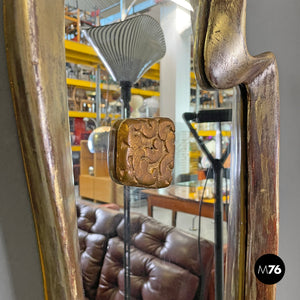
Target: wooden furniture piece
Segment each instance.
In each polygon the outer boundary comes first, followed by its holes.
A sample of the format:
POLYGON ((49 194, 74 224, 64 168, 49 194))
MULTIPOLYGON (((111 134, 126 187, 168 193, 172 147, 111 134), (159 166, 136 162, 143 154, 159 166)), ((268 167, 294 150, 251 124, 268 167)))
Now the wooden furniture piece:
POLYGON ((118 186, 110 179, 107 163, 107 157, 106 153, 91 153, 88 148, 86 140, 82 140, 81 143, 80 168, 79 185, 79 193, 81 197, 86 198, 93 199, 94 201, 98 201, 108 203, 115 203, 123 207, 123 196, 122 192, 118 186), (89 169, 91 167, 93 167, 93 175, 91 175, 89 169))
MULTIPOLYGON (((153 208, 154 206, 172 210, 172 226, 176 226, 176 220, 178 211, 191 214, 198 215, 199 211, 200 202, 199 201, 188 196, 189 192, 189 187, 179 186, 172 186, 162 189, 148 189, 141 191, 146 194, 148 199, 148 215, 153 217, 153 208)), ((214 218, 214 199, 204 199, 201 210, 201 216, 209 218, 214 218)), ((224 221, 226 220, 225 207, 223 217, 224 221)), ((224 206, 229 205, 224 202, 224 206)))

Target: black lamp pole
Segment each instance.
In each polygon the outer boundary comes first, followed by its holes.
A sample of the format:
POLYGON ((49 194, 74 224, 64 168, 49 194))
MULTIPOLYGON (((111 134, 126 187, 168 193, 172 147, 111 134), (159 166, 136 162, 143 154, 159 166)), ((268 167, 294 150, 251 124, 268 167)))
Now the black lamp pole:
MULTIPOLYGON (((131 240, 130 233, 130 187, 125 185, 124 188, 124 276, 125 296, 125 300, 130 300, 130 238, 131 240)), ((131 98, 131 91, 132 83, 128 81, 120 81, 121 91, 121 98, 123 102, 124 109, 122 118, 130 118, 130 105, 129 105, 131 98)))
POLYGON ((123 100, 124 108, 124 116, 121 117, 125 118, 129 118, 130 116, 130 107, 129 103, 131 99, 131 91, 132 83, 129 81, 122 81, 120 82, 121 90, 121 99, 123 100))
POLYGON ((203 110, 196 113, 184 113, 183 118, 184 120, 202 151, 204 152, 211 164, 214 172, 215 194, 215 205, 214 209, 215 231, 215 294, 216 300, 223 300, 224 284, 224 268, 223 239, 223 205, 222 184, 224 168, 224 163, 230 152, 230 144, 219 160, 212 156, 205 144, 189 121, 193 121, 198 123, 211 122, 227 122, 232 120, 232 113, 231 109, 216 109, 214 110, 203 110))

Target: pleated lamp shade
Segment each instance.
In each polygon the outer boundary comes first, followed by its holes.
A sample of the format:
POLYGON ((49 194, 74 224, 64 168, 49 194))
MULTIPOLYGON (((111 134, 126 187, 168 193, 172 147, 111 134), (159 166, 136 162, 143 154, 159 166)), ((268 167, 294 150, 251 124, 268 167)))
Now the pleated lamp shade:
POLYGON ((85 30, 86 37, 97 53, 112 77, 114 81, 121 82, 128 82, 135 83, 150 67, 164 56, 166 49, 163 32, 158 22, 153 18, 147 15, 138 15, 117 23, 114 23, 109 25, 96 27, 85 30))

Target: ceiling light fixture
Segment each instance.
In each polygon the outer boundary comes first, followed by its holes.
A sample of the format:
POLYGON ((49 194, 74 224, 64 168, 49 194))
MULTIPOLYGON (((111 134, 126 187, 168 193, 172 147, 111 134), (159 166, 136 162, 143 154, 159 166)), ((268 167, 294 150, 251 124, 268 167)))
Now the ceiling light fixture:
POLYGON ((184 0, 171 0, 171 1, 180 6, 188 10, 189 11, 193 11, 193 8, 189 2, 184 0))

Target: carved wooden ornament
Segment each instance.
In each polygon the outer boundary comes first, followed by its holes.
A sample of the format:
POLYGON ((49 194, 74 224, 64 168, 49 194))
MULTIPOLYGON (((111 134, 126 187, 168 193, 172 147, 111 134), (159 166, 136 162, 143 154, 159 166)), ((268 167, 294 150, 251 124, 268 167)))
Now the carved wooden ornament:
POLYGON ((266 285, 257 280, 254 273, 254 266, 257 259, 264 254, 269 253, 277 254, 278 250, 279 215, 279 197, 278 193, 279 177, 279 90, 277 65, 274 55, 268 52, 253 57, 248 53, 245 34, 246 8, 246 0, 193 0, 194 13, 192 17, 194 30, 194 58, 196 78, 200 86, 205 89, 223 89, 239 87, 241 92, 241 124, 245 124, 242 139, 241 151, 242 163, 240 187, 241 194, 231 200, 229 216, 229 233, 225 291, 225 299, 229 300, 236 299, 275 299, 275 285, 266 285))
POLYGON ((110 174, 113 180, 123 185, 153 188, 160 188, 168 186, 172 181, 172 171, 174 166, 175 136, 175 127, 172 121, 167 118, 140 118, 138 119, 126 119, 117 121, 113 126, 111 131, 110 154, 110 174))

